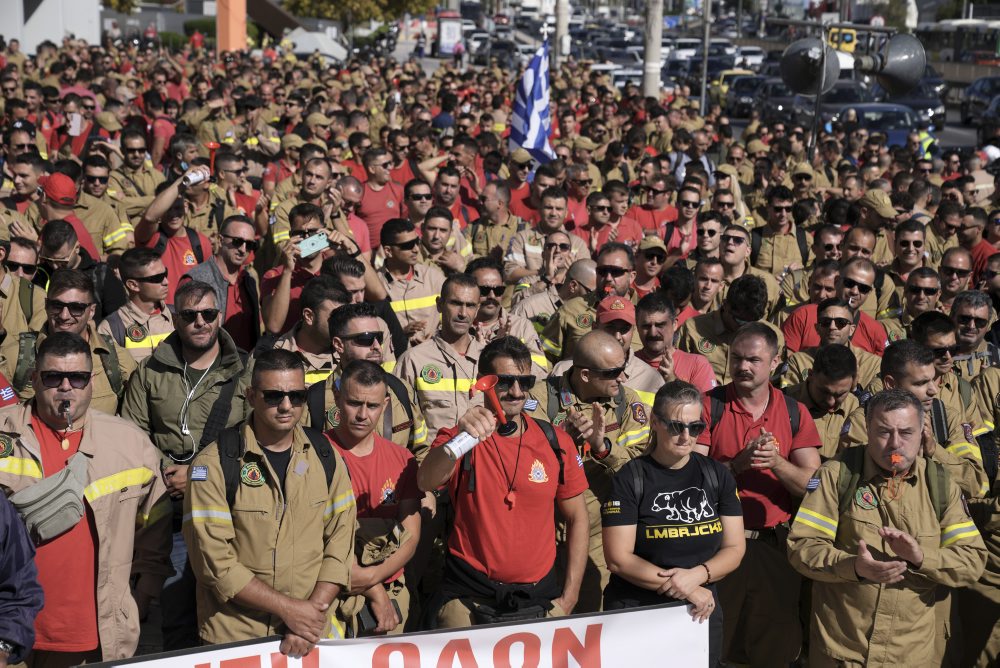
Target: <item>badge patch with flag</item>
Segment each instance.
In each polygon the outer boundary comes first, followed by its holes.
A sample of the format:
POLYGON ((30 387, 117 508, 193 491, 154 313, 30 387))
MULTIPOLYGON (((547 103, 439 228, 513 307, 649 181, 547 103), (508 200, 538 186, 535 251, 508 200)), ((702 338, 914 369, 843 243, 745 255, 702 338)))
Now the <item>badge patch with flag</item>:
POLYGON ((192 467, 190 479, 193 481, 206 481, 208 474, 208 467, 201 465, 196 465, 192 467))

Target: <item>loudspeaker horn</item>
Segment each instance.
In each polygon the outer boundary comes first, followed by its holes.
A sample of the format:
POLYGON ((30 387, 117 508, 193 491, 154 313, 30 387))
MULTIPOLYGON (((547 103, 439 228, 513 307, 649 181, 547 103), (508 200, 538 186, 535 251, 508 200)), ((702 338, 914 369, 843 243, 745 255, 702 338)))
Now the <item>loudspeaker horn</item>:
POLYGON ((808 95, 815 95, 828 92, 839 78, 840 64, 836 51, 816 37, 810 37, 795 41, 785 49, 780 62, 781 76, 784 82, 796 93, 808 95), (825 67, 822 60, 825 49, 825 67))
POLYGON ((880 86, 892 96, 907 93, 917 85, 924 75, 926 64, 926 54, 922 43, 914 36, 907 34, 896 34, 889 39, 883 54, 855 57, 855 70, 874 75, 880 86))

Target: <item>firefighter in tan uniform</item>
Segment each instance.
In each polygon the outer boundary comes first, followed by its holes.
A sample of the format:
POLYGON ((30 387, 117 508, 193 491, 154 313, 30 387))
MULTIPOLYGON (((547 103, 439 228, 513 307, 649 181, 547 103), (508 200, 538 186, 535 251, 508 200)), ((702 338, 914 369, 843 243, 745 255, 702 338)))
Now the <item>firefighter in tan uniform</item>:
POLYGON ((927 604, 938 597, 938 589, 960 588, 974 583, 983 571, 986 555, 982 537, 964 507, 959 487, 946 476, 939 476, 937 463, 921 456, 924 418, 922 403, 907 391, 893 390, 874 396, 869 407, 866 447, 850 449, 836 460, 826 462, 812 478, 792 525, 788 541, 790 562, 799 573, 814 580, 809 666, 910 666, 941 665, 935 642, 936 611, 927 604))
POLYGON ((849 426, 848 419, 859 406, 859 400, 852 390, 857 386, 858 370, 857 361, 850 348, 842 345, 833 344, 819 348, 809 377, 796 384, 783 388, 785 394, 801 402, 809 411, 821 438, 820 457, 824 460, 834 458, 840 449, 842 434, 849 426))
POLYGON ((625 364, 625 355, 619 342, 606 332, 594 331, 583 336, 575 350, 571 369, 561 376, 550 376, 546 382, 546 405, 540 414, 567 431, 576 443, 590 487, 584 494, 590 522, 589 560, 585 571, 576 612, 595 612, 601 609, 603 592, 608 583, 610 575, 605 561, 601 534, 600 507, 611 491, 611 478, 624 464, 642 453, 649 441, 648 410, 635 393, 622 384, 625 364))
POLYGON ((6 357, 12 350, 16 358, 16 342, 22 332, 39 331, 46 321, 45 300, 45 291, 28 280, 24 279, 8 270, 2 263, 7 257, 7 252, 0 248, 0 326, 5 333, 4 344, 0 349, 6 357))
POLYGON ((751 275, 760 278, 766 288, 767 300, 766 309, 764 317, 769 317, 777 308, 781 294, 779 283, 773 275, 750 265, 751 245, 751 232, 740 225, 728 225, 723 230, 720 243, 720 258, 723 268, 721 285, 709 307, 709 312, 718 309, 724 302, 730 288, 740 277, 751 275))
POLYGON ((511 194, 509 186, 502 182, 492 182, 483 187, 480 198, 483 211, 482 216, 467 227, 465 233, 471 245, 472 254, 478 257, 492 256, 496 259, 502 259, 515 235, 526 227, 524 221, 510 213, 509 208, 511 194))
POLYGON ((155 169, 151 164, 146 162, 147 147, 144 133, 130 130, 123 133, 121 143, 123 165, 111 173, 108 189, 110 196, 119 200, 133 225, 137 223, 143 212, 154 199, 157 187, 165 181, 163 173, 155 169))
POLYGON ((551 286, 545 290, 525 297, 514 304, 511 309, 513 313, 529 320, 539 335, 562 304, 576 297, 584 297, 596 289, 595 261, 584 258, 573 263, 567 271, 564 282, 557 288, 551 286))
POLYGON ((151 355, 156 348, 174 329, 172 314, 165 303, 169 290, 169 285, 166 268, 157 253, 150 248, 133 248, 122 254, 118 270, 128 295, 126 304, 106 317, 97 328, 98 334, 111 338, 120 347, 124 348, 137 363, 151 355))
POLYGON ((439 318, 437 304, 445 278, 443 273, 435 266, 424 265, 419 262, 417 247, 419 239, 412 223, 406 219, 399 218, 387 221, 381 230, 381 242, 386 255, 385 263, 378 275, 391 301, 391 305, 411 343, 415 345, 429 339, 437 331, 439 318))
MULTIPOLYGON (((94 585, 97 639, 96 651, 39 651, 27 665, 68 665, 85 661, 118 660, 133 657, 139 638, 139 620, 151 599, 159 597, 164 580, 173 572, 170 563, 170 503, 160 466, 159 455, 147 437, 127 421, 90 408, 92 361, 89 345, 75 334, 60 332, 48 338, 39 348, 32 381, 38 392, 32 401, 7 407, 0 411, 0 492, 11 496, 17 506, 19 493, 45 484, 67 467, 74 469, 81 464, 82 478, 74 488, 72 478, 61 485, 63 493, 70 490, 83 505, 75 513, 59 514, 64 523, 59 527, 38 525, 39 517, 28 508, 22 509, 22 518, 41 548, 57 548, 61 537, 84 522, 88 524, 94 545, 92 569, 85 573, 73 572, 75 555, 63 558, 67 570, 57 573, 40 573, 43 582, 60 583, 77 576, 94 585), (60 442, 65 456, 53 461, 52 446, 59 452, 60 442)), ((48 604, 61 605, 61 591, 45 591, 48 604)), ((51 553, 46 563, 53 564, 51 553)))
POLYGON ((299 301, 301 318, 289 331, 277 339, 273 347, 277 349, 289 350, 298 354, 305 364, 305 379, 307 387, 326 381, 335 368, 335 360, 330 345, 330 336, 328 328, 329 317, 333 310, 342 305, 343 294, 331 278, 323 278, 319 280, 310 280, 302 290, 299 301))
POLYGON ((214 644, 282 634, 281 652, 293 656, 304 656, 320 639, 343 637, 343 626, 335 620, 335 600, 348 586, 353 551, 356 516, 355 500, 346 465, 323 433, 297 426, 305 405, 304 371, 299 357, 288 351, 274 350, 263 353, 256 361, 247 399, 253 410, 246 422, 234 429, 223 430, 218 441, 204 448, 193 460, 184 505, 183 531, 197 583, 199 631, 203 643, 214 644))
MULTIPOLYGON (((100 249, 103 254, 108 255, 126 250, 129 246, 129 234, 133 230, 123 212, 89 193, 84 189, 79 192, 76 204, 73 211, 74 215, 82 221, 96 248, 100 249)), ((84 178, 90 178, 89 172, 84 178)), ((91 167, 87 172, 94 171, 91 167)), ((134 246, 134 236, 131 240, 134 246)))
MULTIPOLYGON (((677 349, 694 354, 702 354, 712 366, 719 384, 727 384, 730 380, 728 358, 730 346, 738 330, 743 323, 762 320, 766 311, 768 296, 764 282, 755 276, 742 276, 734 281, 721 308, 689 319, 683 323, 678 334, 677 349)), ((784 338, 778 329, 765 322, 778 333, 779 357, 784 355, 784 338)))

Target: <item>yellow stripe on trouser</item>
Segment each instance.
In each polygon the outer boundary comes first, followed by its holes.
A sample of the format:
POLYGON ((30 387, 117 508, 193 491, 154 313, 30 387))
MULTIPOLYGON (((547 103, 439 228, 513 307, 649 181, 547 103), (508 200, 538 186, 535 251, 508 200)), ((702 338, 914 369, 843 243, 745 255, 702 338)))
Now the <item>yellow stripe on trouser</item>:
POLYGON ((836 532, 838 525, 838 521, 808 509, 800 507, 799 511, 794 520, 796 522, 809 526, 829 535, 832 538, 836 538, 836 532))
POLYGON ((394 300, 390 302, 394 312, 409 312, 436 305, 439 294, 428 295, 428 296, 410 299, 394 300))
POLYGON ((941 542, 940 547, 946 547, 964 538, 970 538, 980 534, 973 521, 968 521, 945 527, 941 535, 941 542))
POLYGON ((468 392, 474 382, 474 379, 461 378, 457 379, 441 378, 435 382, 428 381, 421 377, 417 377, 415 390, 418 392, 468 392))
POLYGON ((151 480, 154 475, 153 470, 143 467, 126 470, 98 479, 85 488, 84 495, 91 503, 104 496, 121 490, 131 486, 142 485, 151 480))
POLYGON ((0 458, 0 472, 18 476, 30 477, 40 479, 43 477, 41 468, 34 460, 26 458, 10 457, 0 458))

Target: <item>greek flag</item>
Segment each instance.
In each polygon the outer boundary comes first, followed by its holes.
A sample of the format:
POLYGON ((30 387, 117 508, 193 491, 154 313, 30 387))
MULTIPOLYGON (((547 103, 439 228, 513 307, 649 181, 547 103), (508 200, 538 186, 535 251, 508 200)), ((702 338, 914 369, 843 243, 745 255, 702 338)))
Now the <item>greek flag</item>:
POLYGON ((546 39, 531 60, 517 88, 511 125, 510 142, 511 152, 520 146, 528 151, 534 159, 541 163, 546 163, 556 158, 548 140, 550 129, 549 100, 549 45, 546 39))

